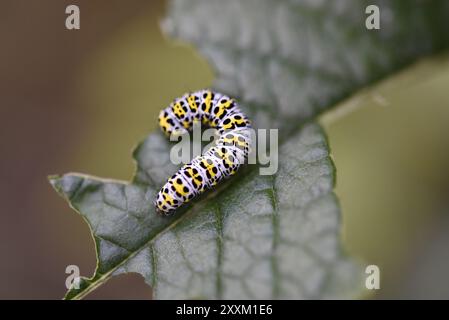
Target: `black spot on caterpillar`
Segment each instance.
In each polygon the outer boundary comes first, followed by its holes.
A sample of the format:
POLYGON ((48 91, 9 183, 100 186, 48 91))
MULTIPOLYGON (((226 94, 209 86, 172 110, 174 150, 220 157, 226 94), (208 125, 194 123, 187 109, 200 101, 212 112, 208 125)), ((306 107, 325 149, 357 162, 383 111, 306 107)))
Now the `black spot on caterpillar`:
POLYGON ((223 94, 207 90, 203 90, 192 93, 187 93, 181 97, 176 99, 165 109, 159 113, 159 124, 162 130, 166 135, 177 134, 182 135, 192 128, 194 121, 201 121, 204 125, 217 129, 220 135, 216 145, 202 155, 195 158, 189 163, 180 168, 178 172, 168 179, 157 195, 155 202, 156 212, 163 214, 169 214, 179 207, 218 183, 223 179, 234 174, 245 161, 249 154, 251 141, 249 129, 251 128, 250 122, 240 110, 235 100, 223 94))

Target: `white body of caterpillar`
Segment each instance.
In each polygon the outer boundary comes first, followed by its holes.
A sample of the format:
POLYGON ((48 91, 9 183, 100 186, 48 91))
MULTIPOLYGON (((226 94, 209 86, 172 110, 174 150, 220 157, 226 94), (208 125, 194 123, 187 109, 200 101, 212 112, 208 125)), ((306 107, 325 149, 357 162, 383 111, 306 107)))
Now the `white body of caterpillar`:
POLYGON ((187 93, 181 97, 176 99, 165 109, 160 112, 159 119, 160 126, 166 135, 177 134, 183 134, 193 127, 195 120, 218 130, 220 137, 215 146, 202 155, 195 158, 189 163, 180 168, 173 176, 169 178, 157 195, 155 202, 156 211, 162 214, 169 214, 177 208, 218 183, 224 178, 233 175, 248 157, 251 141, 249 129, 251 128, 249 120, 240 110, 235 100, 225 95, 209 90, 203 90, 192 93, 187 93))

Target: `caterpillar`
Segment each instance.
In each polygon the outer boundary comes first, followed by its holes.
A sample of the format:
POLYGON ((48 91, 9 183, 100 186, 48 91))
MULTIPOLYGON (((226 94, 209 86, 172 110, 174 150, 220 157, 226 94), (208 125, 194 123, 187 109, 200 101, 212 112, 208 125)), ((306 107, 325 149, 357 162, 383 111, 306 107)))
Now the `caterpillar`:
POLYGON ((158 213, 168 215, 185 203, 216 185, 223 179, 235 174, 238 169, 246 160, 250 151, 251 138, 250 133, 251 124, 247 117, 243 114, 235 100, 223 94, 206 89, 191 93, 187 93, 176 99, 166 108, 161 111, 158 118, 160 127, 165 134, 169 136, 172 134, 181 135, 188 132, 196 121, 217 130, 220 136, 216 144, 202 155, 196 157, 189 163, 181 167, 174 175, 170 177, 157 194, 154 204, 158 213))

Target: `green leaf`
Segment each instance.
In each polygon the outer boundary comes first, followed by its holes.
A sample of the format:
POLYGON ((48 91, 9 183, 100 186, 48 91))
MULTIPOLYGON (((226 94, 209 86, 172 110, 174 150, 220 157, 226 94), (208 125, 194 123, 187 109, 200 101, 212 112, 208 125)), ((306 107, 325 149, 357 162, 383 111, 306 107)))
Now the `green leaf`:
MULTIPOLYGON (((323 133, 318 125, 310 124, 281 147, 279 158, 279 170, 275 176, 260 176, 257 170, 249 170, 232 181, 232 186, 215 193, 211 199, 195 206, 186 213, 179 213, 169 218, 161 217, 155 213, 152 204, 158 186, 166 177, 162 173, 155 184, 131 184, 105 180, 74 174, 51 178, 52 184, 88 222, 94 234, 99 261, 94 280, 84 280, 81 289, 69 291, 68 298, 80 297, 93 286, 114 275, 127 272, 137 272, 143 275, 147 283, 153 287, 156 297, 168 299, 173 298, 308 298, 341 297, 347 295, 353 287, 355 268, 340 255, 338 239, 339 227, 339 208, 333 192, 334 169, 328 153, 328 147, 323 133)), ((169 154, 168 145, 160 135, 152 135, 137 152, 137 161, 151 159, 154 154, 169 154)), ((152 163, 150 168, 158 168, 158 164, 152 163)))
POLYGON ((334 1, 286 0, 175 0, 169 2, 169 15, 163 24, 164 30, 172 36, 193 43, 214 68, 216 76, 214 87, 235 97, 242 103, 253 121, 261 128, 282 128, 281 134, 286 137, 304 121, 313 117, 365 86, 411 63, 419 57, 447 47, 449 43, 449 2, 444 0, 424 1, 389 0, 385 1, 342 0, 334 1), (365 26, 365 10, 368 5, 377 5, 380 9, 380 30, 367 30, 365 26))
POLYGON ((167 177, 178 169, 168 161, 170 145, 160 133, 151 134, 133 153, 138 167, 131 183, 101 179, 77 174, 50 177, 51 184, 89 224, 96 244, 98 266, 92 278, 81 278, 79 289, 73 288, 66 295, 67 299, 81 298, 115 275, 128 272, 139 272, 153 289, 156 298, 333 298, 353 297, 359 289, 361 272, 343 253, 339 242, 340 222, 339 207, 333 191, 335 174, 324 133, 317 124, 306 122, 355 91, 425 55, 447 47, 449 40, 447 29, 448 1, 373 1, 380 6, 382 17, 380 30, 370 31, 365 30, 366 1, 286 1, 250 0, 243 1, 186 0, 172 1, 164 27, 172 35, 193 43, 214 66, 216 74, 215 88, 237 98, 258 128, 279 128, 281 137, 278 172, 272 176, 260 176, 257 166, 250 166, 193 203, 185 206, 170 218, 155 215, 152 203, 157 192, 167 177))

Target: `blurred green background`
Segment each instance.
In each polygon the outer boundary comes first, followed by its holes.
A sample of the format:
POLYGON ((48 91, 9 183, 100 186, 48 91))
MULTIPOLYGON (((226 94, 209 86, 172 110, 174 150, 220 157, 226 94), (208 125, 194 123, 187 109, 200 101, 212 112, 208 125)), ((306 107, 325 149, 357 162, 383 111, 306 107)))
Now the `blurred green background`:
MULTIPOLYGON (((82 275, 91 276, 95 266, 94 245, 86 224, 53 190, 46 179, 47 175, 74 171, 118 179, 130 179, 135 169, 130 154, 134 145, 157 126, 157 113, 173 99, 186 91, 210 86, 213 79, 212 70, 193 48, 164 38, 158 25, 164 14, 165 1, 55 1, 0 0, 0 117, 3 121, 0 130, 1 157, 0 248, 2 253, 0 267, 0 299, 18 298, 59 299, 65 292, 65 267, 70 264, 79 265, 82 275), (81 31, 65 30, 65 6, 76 3, 81 8, 81 31)), ((449 280, 445 273, 449 270, 449 170, 449 125, 449 65, 447 57, 440 57, 437 62, 419 65, 412 81, 400 78, 390 87, 370 92, 357 102, 357 108, 342 117, 323 118, 337 169, 337 191, 343 211, 343 240, 348 252, 359 259, 363 265, 376 264, 381 268, 381 287, 370 298, 449 298, 449 280)), ((88 298, 151 298, 151 291, 137 274, 115 277, 88 298)))

